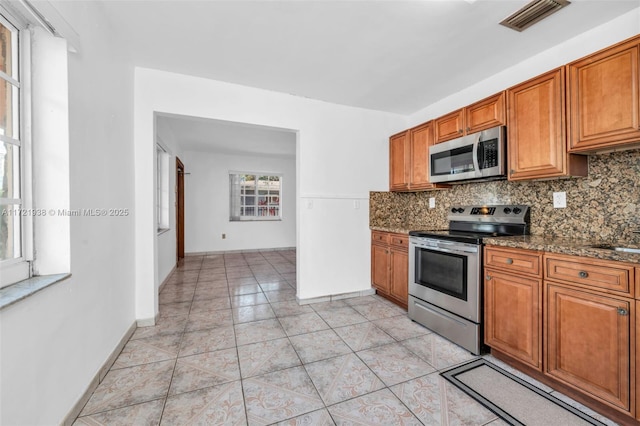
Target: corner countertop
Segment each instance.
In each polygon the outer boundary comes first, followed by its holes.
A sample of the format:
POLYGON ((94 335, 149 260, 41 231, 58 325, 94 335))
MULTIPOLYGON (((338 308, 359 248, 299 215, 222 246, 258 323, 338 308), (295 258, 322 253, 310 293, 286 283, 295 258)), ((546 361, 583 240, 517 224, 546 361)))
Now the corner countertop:
MULTIPOLYGON (((525 236, 495 237, 482 239, 486 245, 491 245, 542 251, 553 253, 572 255, 608 260, 612 260, 633 263, 640 265, 640 254, 622 252, 606 249, 594 248, 590 246, 602 243, 607 244, 612 244, 609 242, 604 242, 558 237, 550 237, 531 235, 525 236)), ((640 248, 640 244, 629 242, 617 242, 612 245, 636 248, 640 248)))

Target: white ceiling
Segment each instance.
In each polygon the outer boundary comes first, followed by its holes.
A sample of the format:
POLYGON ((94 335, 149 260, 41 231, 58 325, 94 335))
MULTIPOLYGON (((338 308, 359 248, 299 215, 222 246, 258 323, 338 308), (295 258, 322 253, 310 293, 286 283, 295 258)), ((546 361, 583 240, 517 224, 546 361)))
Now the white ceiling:
POLYGON ((178 143, 184 151, 211 151, 225 154, 242 155, 254 155, 285 158, 295 158, 295 149, 296 133, 289 130, 263 126, 219 120, 201 118, 162 113, 157 115, 158 125, 158 136, 162 139, 169 138, 179 135, 178 143), (167 127, 173 135, 165 135, 161 132, 167 132, 167 127))
POLYGON ((575 0, 567 7, 520 33, 499 25, 500 21, 526 4, 530 0, 478 0, 474 2, 461 0, 226 0, 101 0, 100 4, 116 36, 125 41, 135 65, 219 80, 347 105, 407 115, 413 113, 523 60, 640 6, 640 0, 575 0))

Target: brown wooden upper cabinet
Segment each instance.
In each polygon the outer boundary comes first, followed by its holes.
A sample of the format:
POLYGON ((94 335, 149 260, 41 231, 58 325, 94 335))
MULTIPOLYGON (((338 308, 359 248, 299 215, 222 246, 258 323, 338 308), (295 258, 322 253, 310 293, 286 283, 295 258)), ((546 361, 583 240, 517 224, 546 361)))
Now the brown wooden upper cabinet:
POLYGON ((640 144, 640 96, 639 87, 640 83, 639 62, 640 37, 635 37, 567 65, 569 97, 569 152, 589 152, 607 149, 629 144, 636 145, 640 144))
POLYGON ((507 90, 508 121, 507 132, 509 174, 508 180, 540 179, 573 176, 587 176, 587 156, 567 155, 565 111, 565 68, 559 68, 513 87, 507 90))
POLYGON ((440 189, 449 188, 449 185, 439 184, 433 184, 429 182, 429 146, 434 145, 433 132, 433 122, 429 121, 406 131, 390 137, 390 191, 407 191, 440 189))
POLYGON ((505 112, 505 93, 501 92, 466 107, 450 113, 435 120, 434 121, 435 143, 439 143, 465 135, 477 132, 500 125, 504 125, 506 121, 505 112))
POLYGON ((409 131, 404 131, 390 137, 389 146, 389 161, 390 159, 389 170, 390 176, 389 183, 391 191, 404 191, 409 189, 410 152, 409 141, 409 131))

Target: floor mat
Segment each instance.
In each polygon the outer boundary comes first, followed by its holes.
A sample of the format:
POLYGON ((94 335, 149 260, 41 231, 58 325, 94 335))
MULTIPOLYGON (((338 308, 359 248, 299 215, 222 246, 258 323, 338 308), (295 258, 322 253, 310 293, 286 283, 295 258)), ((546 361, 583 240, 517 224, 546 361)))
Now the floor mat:
POLYGON ((441 373, 442 376, 507 422, 513 425, 539 426, 558 425, 568 426, 581 425, 602 425, 604 424, 581 412, 562 401, 483 359, 478 359, 441 373))

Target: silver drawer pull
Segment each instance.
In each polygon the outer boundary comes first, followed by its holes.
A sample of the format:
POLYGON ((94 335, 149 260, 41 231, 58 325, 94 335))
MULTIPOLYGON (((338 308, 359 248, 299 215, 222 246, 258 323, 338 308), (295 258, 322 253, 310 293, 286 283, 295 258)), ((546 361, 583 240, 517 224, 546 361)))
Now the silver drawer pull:
POLYGON ((506 259, 506 264, 510 265, 513 264, 513 259, 509 258, 506 259))
POLYGON ((487 281, 491 280, 492 277, 490 275, 486 275, 486 277, 485 277, 487 281))
POLYGON ((584 271, 580 271, 578 275, 579 275, 580 278, 587 278, 589 276, 588 272, 584 271))
POLYGON ((628 315, 628 310, 624 309, 625 308, 618 307, 617 309, 617 313, 622 316, 624 316, 628 315))

